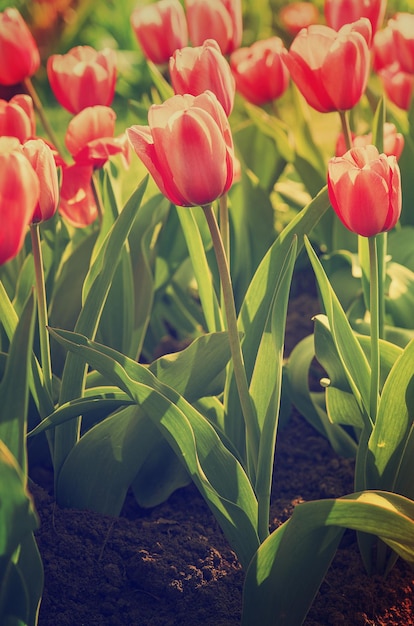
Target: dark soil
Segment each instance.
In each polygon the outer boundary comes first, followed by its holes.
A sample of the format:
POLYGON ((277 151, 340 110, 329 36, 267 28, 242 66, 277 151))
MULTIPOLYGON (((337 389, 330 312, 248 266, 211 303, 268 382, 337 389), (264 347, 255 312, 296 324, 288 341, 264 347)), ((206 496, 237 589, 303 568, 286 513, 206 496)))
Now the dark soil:
MULTIPOLYGON (((38 626, 235 626, 240 624, 244 573, 204 501, 192 485, 175 492, 166 503, 152 510, 140 509, 132 497, 128 498, 121 516, 113 518, 86 511, 59 509, 49 488, 50 474, 38 468, 33 471, 32 491, 41 522, 36 535, 45 570, 45 586, 38 626)), ((379 576, 368 577, 363 567, 353 531, 346 531, 339 549, 305 622, 305 626, 409 626, 414 624, 414 572, 400 559, 385 581, 379 576)), ((275 527, 287 519, 298 502, 340 496, 353 491, 353 462, 336 456, 328 443, 294 410, 290 419, 278 436, 274 489, 271 512, 271 527, 275 527)), ((288 350, 312 329, 311 316, 320 311, 316 297, 302 294, 291 300, 286 340, 288 350)))

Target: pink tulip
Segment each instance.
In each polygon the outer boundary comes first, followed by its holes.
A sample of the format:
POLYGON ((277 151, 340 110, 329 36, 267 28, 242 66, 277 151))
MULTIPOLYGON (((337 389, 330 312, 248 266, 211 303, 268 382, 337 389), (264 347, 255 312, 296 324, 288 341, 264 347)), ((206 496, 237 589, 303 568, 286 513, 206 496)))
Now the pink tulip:
POLYGON ((65 220, 75 227, 80 228, 86 227, 94 222, 98 215, 98 211, 94 195, 91 184, 93 169, 92 165, 81 165, 76 164, 63 166, 62 175, 62 180, 61 195, 59 207, 59 212, 65 220))
POLYGON ((184 95, 175 95, 161 105, 154 105, 150 107, 148 116, 149 126, 133 126, 126 131, 134 150, 148 169, 162 193, 173 203, 180 206, 188 206, 207 205, 228 191, 232 183, 234 158, 232 137, 227 117, 216 97, 211 91, 198 96, 184 95))
POLYGON ((311 25, 319 23, 319 12, 317 7, 313 4, 309 2, 292 2, 282 7, 279 12, 279 20, 284 29, 291 35, 296 36, 302 28, 306 28, 311 25))
POLYGON ((16 8, 6 8, 4 12, 0 14, 0 85, 13 85, 20 82, 36 73, 40 65, 40 57, 37 45, 26 23, 16 8))
POLYGON ((235 81, 228 63, 215 40, 209 39, 202 46, 194 47, 186 47, 175 51, 169 62, 169 68, 172 85, 176 94, 190 94, 196 96, 208 90, 213 92, 223 107, 228 117, 233 107, 235 91, 235 81))
POLYGON ((391 65, 395 60, 395 51, 393 37, 393 33, 391 28, 387 27, 376 32, 373 38, 373 43, 372 47, 373 55, 373 68, 375 72, 377 72, 388 65, 391 65))
POLYGON ((193 46, 198 46, 203 44, 205 40, 210 39, 216 40, 223 54, 230 54, 241 45, 243 30, 241 0, 192 0, 185 0, 187 12, 187 20, 190 39, 193 46))
POLYGON ((368 18, 371 24, 373 35, 380 28, 383 22, 386 8, 387 0, 325 0, 324 11, 327 25, 338 31, 344 25, 354 22, 363 17, 368 18))
POLYGON ((283 52, 283 59, 290 73, 291 77, 310 106, 321 112, 326 112, 346 110, 353 108, 360 99, 365 90, 370 70, 370 50, 366 40, 360 31, 370 31, 370 23, 365 17, 357 22, 345 26, 338 31, 324 25, 314 25, 302 30, 295 38, 288 52, 283 52), (352 67, 352 72, 344 73, 345 67, 352 67))
POLYGON ((100 168, 106 163, 111 156, 122 153, 127 160, 128 158, 128 144, 125 137, 114 137, 116 114, 110 107, 100 106, 93 106, 83 110, 70 121, 65 137, 65 143, 68 150, 76 162, 81 165, 91 165, 95 168, 100 168))
POLYGON ((138 7, 131 14, 131 24, 144 55, 149 60, 156 64, 161 65, 167 63, 175 50, 182 48, 188 44, 188 32, 186 19, 183 7, 178 0, 159 0, 158 2, 138 7))
POLYGON ((32 222, 40 222, 50 219, 56 212, 59 201, 59 185, 57 171, 52 151, 46 143, 41 139, 33 139, 25 142, 22 148, 25 155, 30 162, 38 177, 40 182, 40 193, 38 202, 34 212, 32 222))
POLYGON ((236 89, 250 102, 258 106, 278 98, 286 91, 289 83, 289 72, 282 59, 282 51, 286 49, 280 37, 273 37, 268 39, 255 42, 249 47, 243 47, 233 52, 230 58, 230 65, 236 80, 236 89))
POLYGON ((372 145, 363 147, 353 148, 340 157, 335 157, 330 160, 328 166, 328 191, 331 204, 342 223, 351 231, 365 237, 371 237, 391 229, 395 226, 400 216, 402 203, 400 170, 395 156, 388 156, 379 153, 376 147, 372 145))
POLYGON ((384 88, 385 93, 389 100, 398 107, 409 112, 413 96, 414 84, 414 74, 403 71, 398 62, 396 62, 385 67, 378 71, 378 73, 381 78, 384 88))
POLYGON ((36 128, 35 117, 32 100, 29 95, 19 94, 12 97, 10 101, 0 100, 0 136, 10 136, 18 138, 21 143, 34 136, 36 132, 36 128))
MULTIPOLYGON (((397 132, 396 126, 392 123, 384 123, 383 152, 388 156, 394 155, 398 160, 400 157, 404 147, 404 137, 401 133, 397 132)), ((352 147, 361 147, 372 144, 372 133, 368 133, 367 135, 358 136, 352 133, 352 147)), ((338 137, 335 152, 336 156, 342 156, 347 150, 342 132, 338 137)))
POLYGON ((31 164, 24 154, 18 139, 13 137, 0 137, 0 220, 1 224, 0 233, 0 265, 16 256, 22 248, 28 227, 32 220, 35 209, 38 202, 40 191, 39 179, 31 164))
POLYGON ((51 88, 58 102, 71 113, 76 114, 88 107, 98 105, 109 106, 112 102, 115 93, 116 75, 116 56, 114 51, 108 48, 98 52, 90 46, 76 46, 65 55, 53 55, 48 58, 47 65, 47 73, 51 88))

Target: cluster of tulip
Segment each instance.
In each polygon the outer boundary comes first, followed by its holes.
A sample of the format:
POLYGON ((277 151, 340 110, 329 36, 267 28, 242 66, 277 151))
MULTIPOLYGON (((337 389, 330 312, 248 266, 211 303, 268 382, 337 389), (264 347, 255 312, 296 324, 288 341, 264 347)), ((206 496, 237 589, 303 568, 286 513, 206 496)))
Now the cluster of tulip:
MULTIPOLYGON (((251 564, 246 584, 245 624, 255 623, 260 605, 264 624, 272 614, 304 616, 323 571, 301 568, 309 593, 298 603, 288 576, 282 581, 266 567, 280 558, 294 578, 297 572, 280 547, 284 529, 269 537, 269 505, 282 379, 283 337, 290 283, 297 254, 305 245, 320 286, 328 321, 317 325, 340 365, 342 386, 354 394, 352 426, 359 425, 350 447, 361 445, 356 485, 360 492, 337 506, 356 531, 365 523, 397 552, 412 559, 412 545, 394 537, 387 515, 394 506, 395 528, 413 536, 411 505, 376 494, 366 499, 364 489, 381 489, 369 460, 384 452, 375 448, 370 457, 362 447, 376 440, 384 411, 379 380, 383 367, 380 344, 384 339, 381 274, 386 259, 385 234, 397 228, 404 208, 400 159, 408 143, 393 121, 386 121, 384 100, 406 113, 411 109, 414 83, 414 14, 397 13, 383 29, 387 0, 324 0, 324 19, 311 2, 288 3, 278 15, 285 37, 273 36, 244 45, 242 0, 159 0, 133 9, 130 22, 158 93, 148 111, 148 124, 133 124, 116 136, 115 96, 119 69, 115 50, 76 46, 64 54, 51 54, 44 67, 55 101, 72 116, 64 132, 64 149, 46 115, 32 81, 41 64, 37 43, 19 12, 11 7, 0 13, 0 86, 13 86, 14 96, 0 102, 0 265, 5 266, 23 251, 27 232, 31 233, 38 307, 40 366, 33 350, 29 385, 38 411, 36 433, 55 427, 54 435, 48 441, 54 464, 56 495, 62 502, 117 513, 127 489, 145 462, 145 443, 165 463, 174 450, 178 479, 172 471, 162 496, 191 476, 218 519, 244 566, 251 564), (264 154, 259 169, 276 157, 278 176, 288 164, 314 198, 280 234, 260 254, 237 301, 231 281, 237 269, 230 261, 230 229, 240 257, 249 236, 237 238, 237 190, 242 188, 246 155, 239 153, 233 125, 236 97, 266 140, 272 138, 272 153, 264 154), (197 310, 201 340, 175 360, 144 368, 139 362, 151 315, 155 286, 169 282, 164 275, 155 277, 170 254, 155 264, 159 233, 175 224, 184 239, 198 289, 197 310), (52 371, 39 225, 52 218, 65 224, 66 246, 72 234, 92 226, 92 240, 86 240, 86 269, 80 274, 72 331, 49 331, 71 352, 58 374, 52 371), (357 236, 370 322, 371 345, 360 347, 306 237, 328 212, 329 202, 340 225, 357 236), (288 94, 291 82, 295 100, 318 114, 338 113, 342 129, 327 164, 316 153, 306 156, 314 146, 309 126, 298 139, 274 114, 273 103, 288 94), (146 189, 143 182, 120 210, 107 165, 117 154, 123 167, 131 169, 133 151, 161 193, 138 208, 146 189), (111 465, 110 456, 91 468, 87 439, 99 447, 113 437, 132 449, 111 465), (97 427, 80 436, 80 416, 108 403, 119 410, 117 421, 103 418, 97 427), (375 117, 372 129, 351 129, 350 116, 366 95, 375 117), (113 347, 93 342, 103 318, 103 326, 122 327, 113 347), (255 568, 279 588, 273 599, 263 598, 255 568), (120 280, 112 292, 114 317, 102 315, 116 271, 120 280), (220 388, 213 408, 201 402, 214 381, 220 388), (95 488, 105 470, 118 493, 95 488), (204 242, 208 239, 216 255, 215 271, 211 272, 204 242), (374 70, 383 93, 378 98, 368 87, 374 70), (205 234, 192 208, 201 207, 209 229, 205 234), (160 430, 172 448, 159 454, 160 430), (92 368, 92 380, 85 396, 87 362, 92 368), (353 518, 353 502, 369 509, 353 518), (135 245, 128 237, 138 213, 135 245), (36 113, 47 139, 36 135, 36 113), (204 367, 194 369, 195 354, 204 367), (166 218, 173 204, 175 221, 166 218), (226 198, 231 195, 231 222, 226 198), (219 199, 218 218, 213 204, 219 199)), ((2 323, 12 350, 20 332, 15 330, 30 280, 25 276, 15 306, 0 281, 2 323)), ((326 541, 322 560, 328 567, 335 544, 326 541)), ((54 261, 65 289, 69 281, 60 259, 54 261)), ((316 527, 329 526, 323 513, 311 517, 316 527)), ((307 552, 317 549, 304 532, 307 552)), ((276 185, 272 177, 265 206, 276 185)), ((294 529, 283 546, 295 541, 294 529)), ((64 243, 50 246, 57 255, 64 243)), ((403 481, 402 495, 412 494, 403 481)), ((337 390, 332 380, 330 398, 337 390)), ((392 375, 391 356, 386 364, 392 375)))

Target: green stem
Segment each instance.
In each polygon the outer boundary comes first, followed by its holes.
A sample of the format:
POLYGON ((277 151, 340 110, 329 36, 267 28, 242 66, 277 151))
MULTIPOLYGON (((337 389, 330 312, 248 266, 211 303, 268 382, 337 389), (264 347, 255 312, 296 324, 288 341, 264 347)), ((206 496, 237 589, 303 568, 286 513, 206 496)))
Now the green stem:
POLYGON ((31 239, 34 262, 37 301, 40 350, 42 372, 45 387, 50 397, 53 398, 52 381, 52 373, 49 334, 47 330, 48 324, 47 302, 46 297, 45 282, 40 237, 39 224, 35 223, 30 226, 31 239))
MULTIPOLYGON (((223 244, 224 252, 229 266, 230 268, 230 247, 229 224, 229 218, 228 209, 227 194, 220 197, 219 202, 219 223, 221 238, 223 244)), ((221 309, 224 310, 224 297, 223 290, 221 287, 221 309)))
POLYGON ((350 127, 349 123, 349 119, 346 111, 339 111, 339 114, 341 122, 342 131, 347 149, 348 150, 352 148, 352 136, 350 127))
POLYGON ((102 224, 104 209, 102 199, 99 188, 99 184, 96 179, 96 175, 94 170, 91 180, 91 185, 94 197, 98 212, 98 219, 100 224, 102 224))
POLYGON ((250 396, 237 324, 237 319, 229 267, 215 214, 211 205, 202 206, 209 227, 218 267, 223 294, 223 298, 234 373, 236 383, 246 431, 247 464, 249 474, 252 484, 254 484, 257 467, 259 436, 256 421, 250 396))
POLYGON ((370 399, 370 416, 373 423, 375 423, 377 414, 379 390, 380 366, 379 337, 379 300, 378 261, 376 236, 368 238, 369 252, 370 276, 370 321, 371 343, 371 376, 370 399))
POLYGON ((24 81, 24 85, 28 93, 32 99, 36 111, 44 129, 50 140, 54 146, 61 156, 63 156, 63 152, 59 145, 59 141, 53 129, 48 120, 44 110, 43 106, 30 78, 26 78, 24 81))

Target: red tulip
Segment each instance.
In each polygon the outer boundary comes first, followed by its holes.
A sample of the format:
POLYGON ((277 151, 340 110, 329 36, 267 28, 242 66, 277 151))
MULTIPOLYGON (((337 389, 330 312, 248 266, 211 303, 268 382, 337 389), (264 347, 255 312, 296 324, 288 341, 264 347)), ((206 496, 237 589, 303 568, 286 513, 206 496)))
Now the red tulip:
POLYGON ((410 109, 413 96, 414 84, 414 74, 408 73, 402 70, 398 62, 396 62, 385 67, 378 71, 379 76, 381 77, 385 93, 389 100, 401 109, 408 111, 410 109))
POLYGON ((13 85, 20 82, 36 73, 40 65, 40 57, 37 45, 27 25, 16 8, 6 8, 4 12, 0 14, 0 85, 13 85))
POLYGON ((306 28, 311 25, 319 23, 319 12, 317 7, 313 4, 309 2, 293 2, 286 5, 279 10, 279 19, 284 29, 290 34, 295 36, 302 28, 306 28))
POLYGON ((65 143, 68 150, 73 157, 76 163, 83 165, 91 165, 95 168, 100 168, 105 164, 112 155, 123 153, 126 159, 128 159, 128 145, 124 137, 114 137, 116 114, 110 107, 100 106, 93 106, 83 110, 70 121, 65 137, 65 143))
POLYGON ((67 54, 49 56, 47 63, 47 73, 51 88, 58 102, 71 113, 75 114, 90 106, 100 105, 109 106, 112 102, 114 96, 116 79, 116 56, 114 51, 108 48, 98 52, 90 46, 78 46, 71 49, 67 54))
POLYGON ((387 27, 376 32, 373 38, 373 43, 372 47, 373 55, 373 68, 375 72, 377 72, 388 65, 392 64, 395 60, 395 51, 393 37, 393 33, 391 28, 387 27))
POLYGON ((365 90, 370 70, 370 51, 365 38, 358 32, 362 28, 370 29, 369 20, 362 18, 350 26, 346 25, 338 31, 324 25, 314 25, 302 30, 295 38, 288 53, 283 51, 283 59, 287 66, 293 80, 310 106, 321 112, 327 112, 351 109, 360 99, 365 90), (351 67, 353 72, 343 73, 346 67, 351 67))
POLYGON ((52 151, 46 143, 41 139, 33 139, 24 143, 22 147, 24 153, 30 162, 38 177, 40 182, 40 193, 38 202, 33 215, 32 222, 40 222, 50 219, 56 212, 59 200, 59 185, 56 165, 52 151))
POLYGON ((370 237, 391 229, 395 226, 400 216, 402 203, 400 170, 395 156, 388 156, 379 153, 376 147, 372 145, 363 147, 353 148, 340 157, 335 157, 330 160, 328 166, 328 191, 331 204, 342 223, 351 231, 365 237, 370 237))
POLYGON ((240 48, 231 54, 230 65, 236 80, 236 89, 250 102, 258 106, 278 98, 285 92, 289 83, 289 73, 286 66, 282 60, 282 50, 285 50, 283 42, 279 37, 274 37, 256 42, 249 47, 240 48))
POLYGON ((235 81, 228 63, 215 40, 209 39, 202 46, 194 47, 186 47, 175 51, 169 62, 169 68, 172 85, 176 94, 190 94, 196 96, 208 90, 214 93, 226 112, 228 117, 233 107, 235 91, 235 81))
MULTIPOLYGON (((392 123, 384 123, 383 140, 383 152, 388 156, 394 155, 398 160, 404 148, 404 137, 401 133, 397 132, 396 126, 392 123)), ((352 133, 352 147, 361 147, 372 144, 372 133, 358 136, 352 133)), ((343 133, 340 133, 337 140, 335 152, 336 156, 341 156, 347 152, 343 133)))
POLYGON ((354 22, 363 17, 368 18, 371 24, 373 34, 380 28, 383 22, 386 8, 387 0, 325 0, 324 11, 327 25, 338 31, 344 25, 354 22))
POLYGON ((35 116, 33 106, 33 102, 30 96, 22 94, 16 94, 10 101, 0 100, 0 136, 10 136, 18 138, 21 143, 34 136, 36 132, 35 116))
POLYGON ((98 215, 98 211, 94 195, 91 184, 93 169, 92 165, 80 165, 76 163, 72 165, 65 165, 62 170, 62 182, 59 212, 70 224, 76 227, 85 227, 93 223, 96 219, 98 215))
POLYGON ((178 49, 182 48, 188 44, 188 32, 186 19, 183 7, 178 0, 160 0, 155 3, 136 8, 131 15, 131 24, 144 55, 149 60, 156 64, 160 65, 168 62, 171 55, 178 49))
POLYGON ((0 234, 0 265, 16 256, 20 251, 23 245, 28 226, 31 222, 39 198, 40 186, 38 177, 29 161, 23 153, 18 139, 10 137, 0 137, 0 219, 1 223, 0 234))
POLYGON ((414 74, 414 14, 404 13, 398 13, 393 19, 389 20, 388 25, 392 30, 395 49, 396 60, 398 60, 403 71, 414 74))
POLYGON ((229 123, 224 111, 213 92, 206 92, 199 96, 183 95, 175 95, 161 105, 154 105, 150 107, 148 116, 149 126, 133 126, 126 131, 134 150, 152 175, 156 183, 164 195, 173 203, 180 206, 202 206, 210 203, 228 191, 233 181, 233 145, 229 123))
POLYGON ((202 0, 185 0, 187 11, 187 19, 190 39, 193 46, 202 45, 206 39, 215 39, 219 45, 223 54, 229 54, 241 45, 243 25, 242 24, 242 13, 241 0, 202 0))

